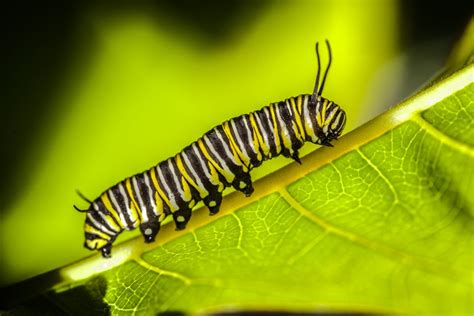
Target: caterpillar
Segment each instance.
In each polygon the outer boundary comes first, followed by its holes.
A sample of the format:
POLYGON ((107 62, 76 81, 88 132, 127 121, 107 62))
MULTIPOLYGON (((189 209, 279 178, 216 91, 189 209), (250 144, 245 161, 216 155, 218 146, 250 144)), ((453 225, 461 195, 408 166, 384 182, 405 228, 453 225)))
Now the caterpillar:
POLYGON ((110 257, 113 242, 122 231, 139 227, 146 243, 153 242, 160 229, 160 225, 167 216, 171 215, 178 231, 184 229, 190 219, 192 209, 201 199, 208 208, 212 216, 219 211, 224 189, 231 186, 249 197, 254 191, 250 174, 252 169, 261 165, 263 161, 282 155, 301 163, 298 151, 306 141, 325 146, 332 146, 331 141, 338 138, 341 134, 346 122, 345 112, 337 104, 321 96, 332 60, 330 44, 326 39, 329 59, 321 84, 319 84, 321 66, 318 45, 316 42, 317 72, 313 94, 304 94, 268 105, 259 110, 233 118, 210 130, 195 142, 184 148, 181 152, 146 171, 127 178, 105 191, 94 202, 82 197, 91 204, 88 209, 82 210, 75 206, 76 210, 87 213, 84 226, 85 238, 84 246, 90 250, 98 250, 104 258, 110 257))

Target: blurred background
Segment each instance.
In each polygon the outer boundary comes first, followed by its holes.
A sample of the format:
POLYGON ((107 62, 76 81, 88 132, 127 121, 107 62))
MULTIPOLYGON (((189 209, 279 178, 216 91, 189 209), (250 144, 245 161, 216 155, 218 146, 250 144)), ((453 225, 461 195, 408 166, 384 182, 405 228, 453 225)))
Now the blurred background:
MULTIPOLYGON (((452 46, 461 35, 473 13, 472 1, 452 1, 448 2, 379 0, 315 1, 229 1, 164 1, 135 4, 72 4, 50 7, 42 3, 8 8, 5 28, 7 32, 2 67, 6 80, 2 89, 0 132, 2 140, 0 195, 0 285, 9 284, 66 264, 92 254, 82 247, 84 215, 73 211, 72 204, 86 209, 87 204, 75 194, 77 188, 92 200, 110 186, 130 175, 140 172, 173 155, 214 126, 229 118, 258 109, 269 103, 312 91, 316 71, 315 42, 330 39, 333 52, 333 62, 323 95, 342 106, 348 114, 347 133, 410 95, 440 73, 452 46)), ((253 173, 254 180, 290 162, 281 157, 264 165, 253 173)), ((302 154, 313 151, 317 146, 307 144, 302 154)), ((327 53, 323 44, 322 57, 325 66, 327 53)), ((121 240, 132 237, 136 232, 123 234, 121 240)))

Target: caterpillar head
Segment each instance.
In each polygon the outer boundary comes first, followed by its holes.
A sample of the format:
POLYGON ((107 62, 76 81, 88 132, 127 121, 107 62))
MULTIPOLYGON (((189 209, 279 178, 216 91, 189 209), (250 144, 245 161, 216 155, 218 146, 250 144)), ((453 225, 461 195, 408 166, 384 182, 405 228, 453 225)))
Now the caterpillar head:
POLYGON ((337 139, 341 134, 346 122, 346 117, 345 113, 337 104, 322 97, 323 90, 332 60, 332 55, 330 45, 328 39, 326 42, 329 60, 320 85, 320 77, 321 65, 318 44, 316 42, 316 52, 318 68, 313 93, 310 97, 309 105, 310 105, 309 113, 314 114, 311 118, 314 130, 311 136, 311 141, 317 144, 328 146, 334 146, 330 143, 333 139, 337 139), (313 121, 315 115, 315 122, 313 121))
POLYGON ((318 144, 332 147, 331 141, 339 138, 345 126, 346 120, 346 115, 344 111, 335 103, 321 97, 316 104, 316 120, 317 126, 315 132, 317 139, 316 143, 318 144))
POLYGON ((84 247, 90 250, 96 250, 101 251, 103 257, 110 257, 111 245, 117 235, 115 231, 112 230, 107 220, 110 220, 106 214, 102 213, 97 209, 97 203, 92 203, 89 209, 85 210, 78 210, 87 214, 84 225, 84 230, 85 238, 84 247))

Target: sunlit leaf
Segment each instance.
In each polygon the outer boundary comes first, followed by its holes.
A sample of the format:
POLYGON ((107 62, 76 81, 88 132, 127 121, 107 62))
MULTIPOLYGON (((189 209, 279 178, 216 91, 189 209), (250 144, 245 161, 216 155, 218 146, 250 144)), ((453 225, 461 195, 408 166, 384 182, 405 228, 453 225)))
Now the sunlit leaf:
POLYGON ((207 209, 199 209, 193 215, 187 230, 176 232, 173 225, 166 225, 154 244, 145 244, 138 238, 114 247, 112 259, 107 260, 94 256, 54 272, 61 278, 46 297, 66 311, 79 312, 85 306, 95 306, 96 311, 156 313, 167 311, 181 311, 185 312, 256 309, 260 310, 311 311, 323 310, 383 313, 424 314, 473 314, 473 234, 474 198, 472 194, 474 163, 474 91, 473 74, 474 68, 471 64, 345 136, 331 148, 322 148, 304 158, 302 165, 292 164, 257 182, 251 199, 235 192, 226 198, 218 215, 209 218, 207 209))

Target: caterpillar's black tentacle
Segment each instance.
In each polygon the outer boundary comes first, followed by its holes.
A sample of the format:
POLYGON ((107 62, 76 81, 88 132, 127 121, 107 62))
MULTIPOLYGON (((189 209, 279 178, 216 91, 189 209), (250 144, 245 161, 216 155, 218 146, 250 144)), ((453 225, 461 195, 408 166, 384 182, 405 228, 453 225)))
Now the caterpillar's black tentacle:
POLYGON ((318 91, 318 95, 322 95, 324 87, 329 70, 332 62, 332 55, 330 45, 328 40, 327 39, 325 40, 328 50, 328 64, 325 71, 321 85, 318 91))
POLYGON ((177 231, 185 228, 191 217, 192 210, 200 200, 208 207, 211 216, 218 213, 220 208, 224 189, 230 186, 248 196, 254 191, 250 171, 267 160, 281 155, 292 159, 301 164, 298 151, 307 141, 326 146, 332 146, 331 141, 339 137, 345 125, 346 119, 344 111, 337 105, 321 96, 331 61, 331 52, 328 42, 329 61, 320 86, 320 59, 317 43, 318 70, 314 93, 301 95, 268 105, 257 111, 234 118, 212 129, 175 156, 142 173, 126 179, 105 191, 100 197, 93 201, 88 209, 84 228, 86 240, 85 247, 99 250, 105 258, 111 256, 111 245, 121 232, 139 227, 146 243, 154 241, 160 229, 161 224, 167 216, 172 215, 177 231))
POLYGON ((78 190, 76 190, 76 192, 79 196, 81 198, 85 201, 89 203, 90 205, 92 202, 92 201, 86 197, 78 190))
POLYGON ((75 205, 73 205, 74 209, 79 212, 84 213, 89 211, 86 209, 81 209, 75 205))
POLYGON ((319 51, 319 42, 316 42, 315 48, 317 60, 317 71, 316 78, 311 101, 314 102, 316 101, 316 97, 321 94, 319 94, 320 89, 319 88, 320 73, 321 65, 319 51))

